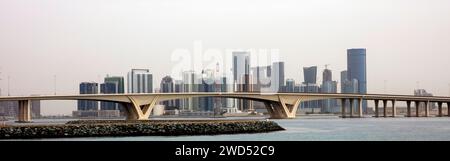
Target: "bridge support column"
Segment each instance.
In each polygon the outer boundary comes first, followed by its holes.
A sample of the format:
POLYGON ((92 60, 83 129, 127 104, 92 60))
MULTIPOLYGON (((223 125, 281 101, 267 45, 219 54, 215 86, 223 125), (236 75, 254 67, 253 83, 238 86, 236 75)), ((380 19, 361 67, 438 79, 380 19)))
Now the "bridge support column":
POLYGON ((346 99, 340 99, 341 101, 341 110, 342 116, 340 117, 345 118, 346 116, 346 99))
POLYGON ((31 100, 21 100, 19 101, 18 114, 18 121, 16 122, 22 123, 26 123, 31 121, 31 100))
POLYGON ((392 117, 396 117, 396 103, 395 105, 396 101, 394 100, 392 100, 392 117))
POLYGON ((379 100, 374 100, 375 106, 375 117, 377 117, 378 119, 379 115, 379 108, 378 110, 379 106, 379 100))
POLYGON ((125 103, 124 106, 126 108, 127 114, 127 120, 148 120, 151 113, 159 98, 159 96, 154 96, 148 97, 150 96, 129 96, 128 99, 129 99, 131 103, 125 103))
POLYGON ((295 118, 296 116, 297 111, 299 104, 300 106, 301 98, 295 97, 285 97, 279 96, 278 98, 279 102, 265 102, 266 108, 268 109, 269 113, 273 119, 286 119, 295 118))
POLYGON ((353 111, 354 105, 353 107, 354 103, 354 99, 349 99, 350 105, 350 110, 349 108, 350 112, 349 110, 350 114, 349 113, 351 119, 352 117, 353 119, 353 111))
POLYGON ((450 117, 450 108, 449 105, 450 107, 450 102, 447 102, 447 116, 450 117))
POLYGON ((421 102, 419 101, 415 101, 416 113, 416 117, 420 117, 420 113, 419 109, 420 105, 421 102))
POLYGON ((383 101, 383 117, 387 117, 387 102, 389 101, 385 100, 381 100, 383 101))
POLYGON ((278 106, 274 103, 264 102, 265 105, 268 112, 270 116, 270 118, 275 119, 280 119, 286 117, 280 114, 283 114, 279 111, 281 107, 282 106, 278 106))
POLYGON ((361 98, 359 99, 358 100, 358 117, 361 117, 359 118, 363 117, 363 108, 362 107, 363 103, 363 99, 361 98))
POLYGON ((438 106, 438 117, 442 117, 443 116, 442 113, 442 104, 444 103, 441 102, 437 102, 438 106))
POLYGON ((430 103, 431 102, 427 101, 423 103, 425 103, 425 117, 429 117, 429 107, 430 103))
POLYGON ((411 101, 406 101, 407 107, 407 113, 406 117, 411 117, 411 101))

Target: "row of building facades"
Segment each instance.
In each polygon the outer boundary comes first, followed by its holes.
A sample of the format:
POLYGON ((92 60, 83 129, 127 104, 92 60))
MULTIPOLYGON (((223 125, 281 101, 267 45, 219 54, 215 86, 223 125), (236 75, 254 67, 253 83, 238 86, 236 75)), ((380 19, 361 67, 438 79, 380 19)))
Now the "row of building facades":
MULTIPOLYGON (((166 93, 207 92, 272 92, 295 93, 338 93, 338 87, 340 84, 340 93, 356 93, 363 94, 367 93, 366 49, 347 49, 347 70, 341 71, 339 81, 334 80, 332 71, 326 67, 322 72, 321 82, 318 81, 318 70, 317 66, 303 67, 303 82, 297 82, 291 78, 285 78, 285 63, 280 61, 272 62, 271 65, 263 66, 251 66, 251 53, 246 51, 232 52, 232 72, 229 77, 224 73, 219 73, 219 63, 218 61, 216 69, 205 69, 201 71, 188 70, 181 72, 181 80, 175 80, 170 76, 166 76, 161 79, 159 88, 153 88, 153 76, 149 69, 132 69, 127 75, 126 83, 123 76, 108 76, 104 78, 104 82, 100 84, 96 82, 81 82, 79 85, 79 94, 112 94, 135 93, 151 93, 155 92, 166 93)), ((159 103, 167 110, 178 110, 182 112, 210 112, 214 113, 224 111, 246 111, 265 110, 264 104, 261 102, 246 100, 226 98, 206 98, 194 98, 164 101, 159 103)), ((117 117, 122 116, 126 113, 123 105, 112 102, 101 102, 95 101, 81 100, 77 102, 77 110, 72 112, 74 117, 117 117)), ((323 113, 335 113, 340 112, 340 106, 338 101, 333 99, 303 102, 301 102, 299 111, 306 110, 315 111, 323 113)), ((18 112, 18 103, 13 101, 0 102, 0 116, 16 116, 18 112)), ((32 106, 32 113, 33 117, 40 117, 40 101, 33 101, 32 106)), ((423 90, 415 90, 414 95, 432 95, 423 90)), ((367 113, 367 102, 363 101, 363 110, 367 113)), ((352 108, 357 108, 355 103, 352 108)))
MULTIPOLYGON (((155 92, 168 93, 197 92, 291 92, 298 93, 302 92, 313 93, 338 93, 338 81, 333 80, 333 75, 331 70, 326 68, 322 73, 322 82, 317 82, 317 66, 307 67, 303 67, 304 81, 300 83, 295 82, 293 78, 285 78, 285 63, 280 61, 274 62, 267 66, 251 66, 251 53, 246 51, 232 52, 232 70, 231 77, 227 77, 225 73, 219 73, 219 61, 216 69, 205 69, 201 71, 188 70, 181 73, 181 80, 176 80, 169 76, 165 76, 160 82, 160 86, 157 90, 153 88, 153 76, 149 69, 132 69, 127 76, 127 93, 151 93, 155 92)), ((173 100, 160 102, 167 109, 176 109, 182 111, 206 111, 215 112, 233 108, 239 111, 253 111, 256 109, 265 109, 264 104, 260 102, 246 100, 226 98, 188 98, 190 99, 173 100)), ((356 93, 365 94, 367 89, 366 80, 366 49, 347 49, 347 70, 341 72, 341 93, 356 93)), ((116 116, 125 113, 124 108, 120 104, 109 102, 102 102, 82 100, 78 102, 78 109, 72 113, 76 116, 116 116)), ((125 93, 125 84, 123 76, 107 76, 101 84, 94 82, 84 82, 80 83, 80 94, 94 94, 101 93, 106 94, 125 93)), ((331 100, 326 100, 303 102, 299 107, 303 109, 315 109, 324 113, 332 113, 339 112, 338 101, 329 99, 331 100)), ((364 103, 363 107, 365 111, 368 105, 364 103)))

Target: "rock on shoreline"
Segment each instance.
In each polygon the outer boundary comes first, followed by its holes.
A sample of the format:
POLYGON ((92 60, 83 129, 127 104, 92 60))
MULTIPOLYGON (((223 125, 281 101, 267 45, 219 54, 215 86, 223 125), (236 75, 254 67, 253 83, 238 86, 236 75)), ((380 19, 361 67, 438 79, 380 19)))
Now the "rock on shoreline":
POLYGON ((285 130, 276 123, 272 121, 244 120, 182 120, 162 120, 140 121, 106 120, 81 120, 79 121, 71 121, 63 125, 32 125, 10 126, 0 127, 0 139, 21 139, 44 138, 80 137, 122 136, 169 136, 192 135, 210 135, 227 134, 250 133, 258 133, 285 130))

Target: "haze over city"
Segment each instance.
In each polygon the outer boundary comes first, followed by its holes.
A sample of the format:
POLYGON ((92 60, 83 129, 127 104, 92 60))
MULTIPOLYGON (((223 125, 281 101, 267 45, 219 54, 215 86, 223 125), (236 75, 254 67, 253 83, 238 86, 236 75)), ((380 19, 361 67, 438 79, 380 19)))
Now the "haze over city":
MULTIPOLYGON (((286 1, 223 1, 199 0, 187 2, 181 1, 104 1, 94 0, 86 1, 20 0, 14 1, 0 0, 0 86, 3 96, 7 94, 7 77, 10 76, 10 95, 54 94, 54 75, 56 75, 56 94, 77 94, 79 83, 85 81, 101 82, 107 74, 123 76, 132 68, 149 68, 154 77, 153 86, 157 88, 162 77, 171 74, 174 63, 171 59, 172 52, 177 49, 193 50, 194 41, 201 41, 204 49, 213 48, 225 51, 225 49, 278 49, 281 61, 285 62, 286 78, 293 78, 300 83, 303 79, 303 67, 317 65, 320 73, 326 64, 330 64, 334 80, 339 80, 339 72, 346 69, 346 49, 351 48, 367 48, 367 63, 368 93, 391 93, 412 95, 415 88, 423 88, 435 95, 448 96, 450 79, 448 63, 450 59, 450 18, 449 1, 441 0, 381 0, 377 1, 361 0, 342 0, 338 2, 330 0, 286 1)), ((42 114, 70 114, 76 107, 75 101, 43 101, 42 114)), ((226 59, 231 59, 231 53, 227 53, 226 59)))

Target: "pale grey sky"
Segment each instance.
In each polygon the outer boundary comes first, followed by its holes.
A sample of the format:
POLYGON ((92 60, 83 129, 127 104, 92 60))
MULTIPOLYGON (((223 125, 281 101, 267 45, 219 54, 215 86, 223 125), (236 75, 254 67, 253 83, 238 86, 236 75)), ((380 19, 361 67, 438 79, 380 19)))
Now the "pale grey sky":
MULTIPOLYGON (((57 74, 57 94, 74 94, 78 92, 78 83, 82 81, 99 81, 107 74, 126 76, 126 72, 133 68, 149 68, 154 75, 155 86, 159 86, 159 82, 162 77, 169 74, 175 62, 171 62, 171 53, 178 48, 192 50, 194 41, 199 40, 203 42, 203 48, 230 49, 244 49, 253 48, 278 49, 282 60, 286 62, 286 76, 300 82, 303 78, 301 68, 305 66, 318 65, 320 72, 327 63, 333 71, 333 79, 339 80, 339 72, 346 69, 346 48, 367 47, 368 85, 368 93, 384 93, 384 80, 387 80, 387 93, 412 94, 417 85, 436 95, 449 95, 450 69, 448 65, 450 58, 450 1, 446 0, 224 0, 152 0, 0 0, 0 65, 1 75, 0 88, 5 96, 7 85, 7 75, 11 75, 11 95, 53 94, 53 75, 57 74)), ((44 114, 70 114, 76 107, 73 101, 47 101, 42 104, 44 114)))

